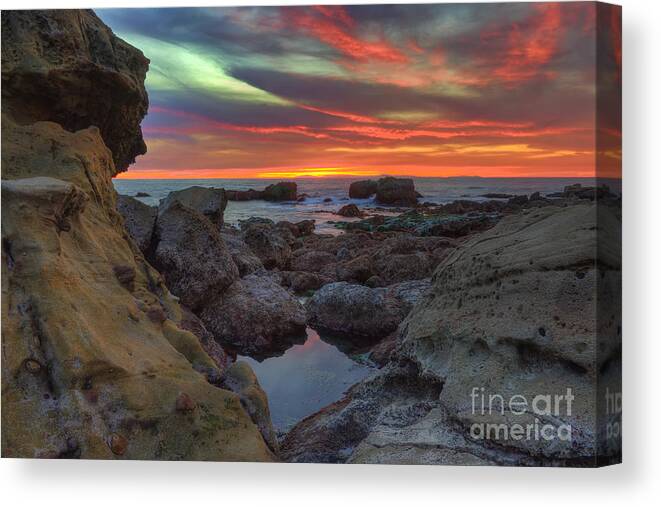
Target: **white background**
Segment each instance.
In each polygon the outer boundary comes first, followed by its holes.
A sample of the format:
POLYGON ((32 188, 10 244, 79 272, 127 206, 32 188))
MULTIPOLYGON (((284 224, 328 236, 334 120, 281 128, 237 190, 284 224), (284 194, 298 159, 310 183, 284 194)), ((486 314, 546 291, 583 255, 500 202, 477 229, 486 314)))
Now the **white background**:
MULTIPOLYGON (((661 2, 650 0, 621 0, 624 10, 623 46, 624 74, 624 335, 624 465, 598 470, 393 466, 191 463, 0 460, 0 500, 6 505, 78 506, 135 505, 219 507, 226 504, 329 505, 344 507, 363 504, 412 506, 421 504, 461 506, 479 503, 491 506, 520 504, 549 505, 637 505, 661 500, 660 436, 661 432, 661 354, 660 241, 659 203, 661 196, 659 153, 661 146, 660 118, 661 2)), ((2 1, 2 8, 113 7, 200 5, 276 4, 297 3, 284 1, 218 1, 202 2, 130 0, 22 1, 2 1)))

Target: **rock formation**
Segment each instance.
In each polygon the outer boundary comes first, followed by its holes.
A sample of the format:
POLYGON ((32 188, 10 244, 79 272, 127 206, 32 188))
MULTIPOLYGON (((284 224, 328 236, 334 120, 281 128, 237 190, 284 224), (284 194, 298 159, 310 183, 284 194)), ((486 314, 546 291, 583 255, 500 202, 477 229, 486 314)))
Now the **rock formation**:
POLYGON ((377 182, 373 180, 362 180, 362 181, 351 182, 349 189, 349 198, 368 198, 375 194, 377 190, 377 182))
POLYGON ((92 11, 36 10, 4 12, 2 16, 2 86, 3 112, 10 114, 17 123, 26 125, 39 121, 53 121, 72 132, 92 126, 98 127, 105 145, 110 149, 117 171, 125 171, 137 156, 146 153, 146 147, 142 137, 140 124, 147 111, 148 105, 147 95, 143 85, 149 62, 142 53, 115 36, 92 11))
POLYGON ((434 273, 431 289, 416 305, 399 328, 398 346, 389 363, 375 375, 353 387, 343 399, 304 420, 292 429, 281 446, 284 458, 293 461, 388 463, 537 465, 594 465, 596 416, 594 390, 597 373, 606 374, 619 365, 619 319, 610 319, 598 330, 594 297, 599 283, 603 294, 616 294, 621 290, 617 240, 601 252, 598 270, 595 261, 598 235, 619 229, 619 215, 608 207, 598 210, 594 204, 579 204, 566 207, 549 206, 514 214, 455 249, 434 273), (572 396, 570 409, 566 403, 547 415, 516 407, 501 411, 502 404, 486 414, 475 408, 471 395, 483 393, 529 402, 537 395, 572 396), (571 431, 571 442, 562 439, 518 438, 516 434, 503 432, 498 439, 480 439, 482 424, 502 425, 534 425, 537 418, 539 424, 571 431), (597 331, 600 335, 600 348, 597 352, 597 331))
POLYGON ((2 451, 4 457, 31 457, 218 460, 272 460, 275 456, 263 436, 264 420, 242 406, 243 388, 239 394, 218 386, 225 367, 223 352, 187 329, 203 329, 171 295, 159 273, 152 268, 128 234, 116 206, 117 197, 110 180, 144 150, 139 124, 148 107, 143 82, 148 62, 141 53, 114 36, 91 11, 3 11, 2 16, 2 178, 2 451))
POLYGON ((412 206, 417 203, 418 195, 415 190, 413 180, 404 178, 386 177, 378 180, 376 191, 376 202, 382 204, 402 206, 412 206))

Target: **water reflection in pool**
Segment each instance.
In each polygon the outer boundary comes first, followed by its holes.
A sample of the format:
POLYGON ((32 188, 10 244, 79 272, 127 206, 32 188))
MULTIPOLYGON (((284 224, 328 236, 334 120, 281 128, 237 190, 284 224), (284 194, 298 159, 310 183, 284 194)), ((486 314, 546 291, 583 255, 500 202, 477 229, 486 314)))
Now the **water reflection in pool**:
POLYGON ((306 342, 301 345, 295 345, 279 357, 269 358, 260 363, 251 358, 238 356, 238 359, 248 362, 255 372, 262 387, 268 396, 273 425, 277 431, 286 431, 303 418, 340 399, 346 390, 372 372, 372 368, 357 363, 333 346, 323 341, 316 331, 308 328, 306 342))

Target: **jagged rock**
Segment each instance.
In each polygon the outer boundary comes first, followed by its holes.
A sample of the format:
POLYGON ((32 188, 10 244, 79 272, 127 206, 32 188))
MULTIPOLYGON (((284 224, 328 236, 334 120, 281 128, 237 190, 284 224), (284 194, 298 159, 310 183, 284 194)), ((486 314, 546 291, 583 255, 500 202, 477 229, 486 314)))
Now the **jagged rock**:
POLYGON ((279 229, 268 223, 259 223, 255 222, 249 223, 245 222, 241 224, 244 240, 249 246, 253 252, 261 261, 266 269, 270 269, 277 268, 286 270, 289 265, 292 253, 291 248, 288 242, 283 236, 283 229, 279 229))
POLYGON ((378 179, 376 193, 376 203, 383 204, 401 206, 412 206, 416 204, 418 199, 412 179, 408 179, 389 177, 378 179))
POLYGON ((375 194, 377 190, 377 182, 373 180, 364 180, 351 183, 349 189, 349 198, 368 198, 375 194))
POLYGON ((347 204, 338 210, 337 215, 348 217, 362 217, 363 214, 358 207, 354 204, 347 204))
POLYGON ((146 147, 142 137, 140 123, 147 111, 148 101, 144 83, 149 61, 141 52, 115 36, 91 10, 25 10, 2 12, 2 112, 11 116, 17 123, 25 125, 39 121, 52 121, 73 132, 92 126, 98 127, 105 145, 111 150, 116 172, 124 171, 136 156, 146 153, 146 147))
POLYGON ((372 344, 384 338, 397 329, 412 307, 429 286, 429 280, 407 282, 383 288, 371 288, 361 285, 339 282, 324 285, 309 301, 306 306, 310 326, 322 332, 348 339, 355 345, 372 344))
POLYGON ((117 209, 124 218, 125 227, 130 235, 136 243, 139 249, 144 253, 148 251, 151 244, 154 227, 158 210, 155 206, 149 206, 132 197, 122 195, 118 195, 117 202, 117 209))
MULTIPOLYGON (((3 119, 2 181, 2 448, 4 457, 73 457, 101 459, 274 460, 273 455, 235 393, 210 384, 200 370, 217 368, 194 334, 179 327, 183 311, 164 284, 160 275, 148 264, 129 238, 117 209, 111 179, 116 172, 111 155, 96 127, 72 133, 49 121, 18 127, 6 115, 3 119), (205 410, 196 418, 185 417, 173 410, 177 397, 183 390, 205 410), (124 285, 128 272, 134 273, 132 293, 124 285), (161 317, 154 320, 148 315, 158 307, 161 317), (119 280, 114 267, 122 267, 119 280)), ((76 11, 67 11, 67 16, 86 16, 76 11)), ((3 52, 7 42, 3 32, 3 52)))
POLYGON ((182 303, 196 312, 210 300, 218 297, 235 281, 239 278, 239 270, 233 261, 229 250, 219 233, 218 227, 203 215, 184 205, 177 199, 170 201, 169 205, 160 207, 156 223, 153 253, 150 257, 153 264, 164 276, 168 287, 180 299, 182 303))
POLYGON ((297 184, 294 182, 279 182, 267 186, 262 193, 262 198, 268 201, 297 201, 297 184))
POLYGON ((240 276, 242 277, 259 270, 264 269, 262 262, 253 252, 241 236, 239 232, 228 228, 224 228, 219 232, 233 260, 239 271, 240 276))
POLYGON ((208 330, 213 333, 216 340, 241 354, 259 358, 282 353, 293 344, 305 338, 305 329, 306 319, 304 309, 297 299, 270 277, 251 274, 236 282, 218 298, 209 301, 200 315, 208 330))
POLYGON ((222 188, 211 188, 195 186, 181 190, 170 192, 159 204, 159 212, 168 208, 172 203, 176 201, 193 210, 204 215, 214 224, 219 227, 223 226, 224 211, 227 205, 227 200, 225 192, 222 188))

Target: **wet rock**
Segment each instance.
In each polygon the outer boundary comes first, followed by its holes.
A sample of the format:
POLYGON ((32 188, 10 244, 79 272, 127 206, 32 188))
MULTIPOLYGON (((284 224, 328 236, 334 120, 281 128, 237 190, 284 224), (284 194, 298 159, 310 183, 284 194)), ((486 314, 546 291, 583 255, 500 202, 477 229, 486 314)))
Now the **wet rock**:
POLYGON ((214 224, 220 228, 223 224, 223 215, 227 205, 227 200, 224 189, 194 186, 182 190, 170 192, 159 204, 159 213, 169 208, 174 202, 178 202, 184 206, 193 210, 205 216, 214 224))
POLYGON ((135 196, 136 197, 150 197, 150 194, 145 192, 137 192, 135 196))
POLYGON ((502 193, 486 193, 479 196, 490 199, 508 199, 513 198, 516 196, 512 194, 502 193))
POLYGON ((373 180, 362 180, 362 181, 351 182, 349 189, 349 198, 369 198, 377 192, 377 182, 373 180))
POLYGON ((339 282, 326 285, 316 292, 306 305, 310 325, 321 332, 349 339, 356 345, 369 345, 384 338, 395 331, 412 307, 429 286, 429 280, 402 283, 383 288, 371 288, 361 285, 339 282))
POLYGON ((157 220, 155 234, 157 242, 150 260, 163 275, 169 289, 178 296, 183 304, 195 311, 202 307, 208 300, 218 297, 239 277, 239 272, 225 243, 221 237, 217 226, 201 214, 185 206, 179 200, 172 200, 167 207, 161 206, 157 220))
POLYGON ((279 354, 304 337, 306 318, 304 309, 297 299, 270 277, 251 274, 236 282, 218 298, 210 301, 201 312, 200 317, 209 331, 213 333, 216 340, 242 355, 249 355, 253 357, 266 357, 279 354))
POLYGON ((134 198, 123 195, 118 195, 117 202, 117 209, 124 218, 124 224, 129 234, 133 239, 140 250, 144 253, 148 251, 151 245, 152 237, 158 210, 156 207, 147 205, 134 198))
POLYGON ((376 203, 383 204, 401 206, 412 206, 416 204, 418 198, 415 191, 414 184, 412 179, 407 179, 390 177, 386 177, 378 180, 376 192, 376 203))
POLYGON ((51 10, 45 11, 17 11, 6 11, 2 18, 2 69, 3 113, 11 115, 17 123, 25 125, 39 121, 53 121, 72 133, 93 126, 99 127, 103 142, 111 150, 116 172, 124 171, 136 156, 146 153, 146 147, 142 137, 140 123, 147 111, 148 101, 144 83, 149 61, 141 52, 115 36, 92 11, 51 10))
POLYGON ((523 206, 527 204, 528 202, 528 196, 524 195, 520 195, 511 198, 507 201, 507 205, 510 206, 523 206))
POLYGON ((286 221, 281 221, 276 224, 276 228, 287 230, 294 238, 298 238, 308 236, 313 233, 315 228, 315 224, 314 220, 305 220, 294 223, 286 221))
POLYGON ((341 216, 348 217, 362 217, 363 214, 358 207, 354 204, 347 204, 338 210, 337 214, 341 216))
POLYGON ((262 198, 268 201, 297 201, 297 184, 294 182, 279 182, 267 186, 262 193, 262 198))

